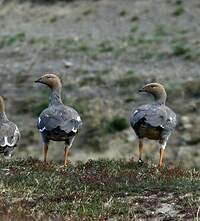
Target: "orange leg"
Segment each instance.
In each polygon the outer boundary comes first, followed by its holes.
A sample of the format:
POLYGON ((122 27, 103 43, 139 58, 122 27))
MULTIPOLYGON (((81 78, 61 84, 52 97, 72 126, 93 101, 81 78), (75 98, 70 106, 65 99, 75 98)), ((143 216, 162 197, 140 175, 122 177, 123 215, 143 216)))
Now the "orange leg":
POLYGON ((139 140, 139 163, 142 163, 142 159, 143 149, 143 141, 141 140, 139 140))
POLYGON ((70 148, 66 147, 65 146, 64 155, 64 165, 65 167, 67 163, 69 163, 68 157, 70 148))
POLYGON ((48 146, 47 144, 46 144, 44 144, 44 160, 45 164, 47 160, 48 146))
POLYGON ((159 165, 161 168, 163 164, 164 152, 165 150, 162 148, 160 148, 160 156, 159 165))

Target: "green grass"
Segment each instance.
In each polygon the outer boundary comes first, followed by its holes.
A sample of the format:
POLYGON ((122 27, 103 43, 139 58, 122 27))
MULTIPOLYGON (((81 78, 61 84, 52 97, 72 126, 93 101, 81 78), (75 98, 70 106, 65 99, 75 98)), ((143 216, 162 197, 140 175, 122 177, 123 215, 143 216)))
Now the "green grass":
POLYGON ((58 40, 56 41, 54 46, 61 48, 62 48, 67 52, 87 52, 89 49, 88 45, 82 40, 80 39, 71 38, 67 38, 65 39, 58 40))
POLYGON ((15 101, 16 113, 24 115, 22 114, 32 113, 33 118, 34 117, 38 117, 41 112, 46 108, 48 107, 48 90, 44 89, 42 90, 41 88, 41 90, 33 95, 26 96, 22 99, 15 101))
POLYGON ((113 133, 121 131, 123 131, 123 130, 128 128, 129 126, 127 122, 127 119, 123 117, 116 116, 114 117, 109 121, 108 120, 105 124, 105 129, 107 133, 113 133))
POLYGON ((89 15, 95 12, 95 10, 91 8, 89 8, 87 9, 83 12, 84 17, 85 16, 89 15))
POLYGON ((166 89, 168 93, 169 99, 170 101, 170 97, 172 98, 176 96, 183 96, 191 98, 191 97, 195 98, 199 98, 200 94, 200 79, 198 78, 194 80, 184 81, 182 80, 178 81, 170 82, 166 85, 166 89))
POLYGON ((156 26, 155 29, 155 35, 161 37, 165 37, 167 35, 167 31, 165 26, 160 24, 156 26))
POLYGON ((128 12, 124 9, 119 12, 119 16, 123 17, 128 15, 128 12))
POLYGON ((1 213, 0 216, 7 220, 11 217, 16 220, 22 217, 32 217, 36 219, 39 217, 63 218, 73 220, 105 220, 109 218, 116 218, 123 220, 128 220, 142 217, 149 218, 145 211, 155 209, 156 203, 161 200, 169 203, 176 202, 175 206, 181 210, 184 218, 189 213, 192 220, 195 216, 198 208, 200 188, 200 171, 193 169, 185 169, 177 167, 171 169, 167 167, 160 169, 153 165, 144 164, 143 166, 139 166, 136 162, 130 161, 101 160, 95 161, 91 160, 85 163, 71 164, 64 168, 51 162, 45 165, 40 160, 29 159, 25 160, 1 161, 0 166, 1 187, 0 192, 0 209, 1 213), (189 193, 186 198, 185 193, 189 193))
POLYGON ((0 38, 0 49, 6 47, 15 45, 17 43, 25 41, 25 38, 26 36, 24 32, 20 32, 18 33, 14 34, 16 35, 10 35, 4 36, 0 38))
POLYGON ((114 48, 109 40, 105 40, 103 41, 97 45, 97 48, 100 53, 104 53, 111 52, 115 49, 114 48))
POLYGON ((173 54, 176 56, 183 56, 187 58, 191 53, 191 49, 190 48, 187 44, 187 43, 179 41, 178 42, 174 42, 172 45, 173 54))
POLYGON ((174 16, 182 16, 180 15, 184 14, 185 10, 182 5, 179 5, 179 7, 178 5, 173 13, 174 16))

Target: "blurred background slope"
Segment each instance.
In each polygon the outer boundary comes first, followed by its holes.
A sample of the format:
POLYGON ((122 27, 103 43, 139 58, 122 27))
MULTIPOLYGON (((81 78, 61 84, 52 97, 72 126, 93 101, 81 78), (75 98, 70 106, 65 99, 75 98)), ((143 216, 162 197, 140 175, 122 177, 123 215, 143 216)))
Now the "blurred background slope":
MULTIPOLYGON (((43 86, 35 86, 33 81, 46 72, 52 72, 59 73, 63 83, 63 99, 65 104, 75 107, 80 113, 84 123, 83 127, 72 148, 71 159, 84 161, 90 158, 132 158, 137 159, 137 141, 133 131, 129 126, 128 119, 133 108, 152 99, 138 93, 138 89, 148 82, 157 81, 165 85, 168 95, 167 104, 178 114, 178 124, 176 133, 170 138, 166 154, 167 161, 178 164, 182 163, 186 166, 200 166, 200 39, 200 27, 199 23, 200 5, 199 0, 117 0, 77 1, 2 1, 0 8, 0 75, 1 85, 0 92, 6 99, 6 106, 9 119, 17 122, 21 130, 22 136, 21 142, 15 153, 15 157, 23 157, 32 156, 42 159, 42 145, 40 136, 36 128, 36 120, 41 110, 48 105, 48 89, 43 86)), ((49 153, 49 159, 61 160, 63 156, 62 143, 52 143, 49 153)), ((145 155, 146 159, 158 160, 158 151, 154 142, 147 142, 145 148, 145 155)))

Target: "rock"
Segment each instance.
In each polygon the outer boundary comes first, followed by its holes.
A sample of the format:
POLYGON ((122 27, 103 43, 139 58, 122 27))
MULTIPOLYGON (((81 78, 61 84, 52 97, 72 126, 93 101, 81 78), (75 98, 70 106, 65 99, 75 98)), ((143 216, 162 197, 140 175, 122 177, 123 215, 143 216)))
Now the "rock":
POLYGON ((63 63, 66 68, 69 68, 73 66, 73 63, 72 62, 63 60, 63 63))

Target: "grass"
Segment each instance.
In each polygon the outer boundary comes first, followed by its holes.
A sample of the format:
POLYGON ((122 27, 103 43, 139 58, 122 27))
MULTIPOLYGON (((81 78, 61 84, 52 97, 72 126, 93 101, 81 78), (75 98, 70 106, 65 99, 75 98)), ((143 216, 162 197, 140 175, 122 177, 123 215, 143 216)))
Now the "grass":
POLYGON ((128 12, 124 9, 119 12, 119 16, 123 17, 128 15, 128 12))
MULTIPOLYGON (((31 159, 25 160, 1 161, 0 166, 1 187, 0 192, 0 208, 1 212, 0 216, 7 220, 11 218, 15 220, 19 220, 23 217, 38 219, 45 218, 51 218, 57 220, 106 220, 110 218, 121 220, 136 220, 140 218, 150 218, 146 211, 151 210, 155 211, 155 208, 160 206, 158 204, 164 200, 170 204, 174 201, 174 205, 180 212, 174 216, 176 220, 180 214, 184 218, 192 219, 196 217, 196 213, 198 209, 200 185, 200 171, 195 169, 171 168, 166 167, 159 169, 155 165, 147 164, 140 166, 135 161, 129 161, 101 160, 95 161, 91 160, 85 163, 71 164, 64 168, 51 162, 45 165, 40 160, 31 159)), ((151 218, 157 217, 155 213, 151 218)))
POLYGON ((167 35, 167 31, 165 26, 160 24, 156 26, 155 29, 155 34, 156 36, 163 37, 167 35))
POLYGON ((90 8, 89 8, 87 9, 83 12, 84 17, 85 16, 89 15, 95 12, 94 9, 90 8))
POLYGON ((139 17, 137 16, 132 16, 130 20, 131 22, 135 22, 139 20, 139 17))
POLYGON ((48 90, 44 90, 40 90, 42 91, 37 93, 36 94, 27 96, 22 99, 15 101, 16 113, 24 115, 22 114, 32 113, 33 118, 34 117, 38 117, 41 112, 46 108, 48 107, 48 90))
POLYGON ((15 45, 17 43, 22 42, 24 41, 26 36, 24 32, 20 32, 18 33, 14 34, 16 35, 9 35, 1 37, 0 42, 0 49, 6 47, 15 45))
POLYGON ((200 94, 200 79, 198 78, 194 80, 184 81, 180 80, 180 81, 169 82, 166 86, 166 89, 168 93, 169 97, 173 98, 175 96, 183 96, 191 98, 191 97, 195 98, 199 98, 200 94))
POLYGON ((141 79, 141 77, 137 75, 135 75, 132 71, 132 73, 131 75, 129 71, 127 74, 126 72, 126 75, 120 78, 115 81, 115 86, 119 87, 120 88, 124 88, 126 89, 128 87, 136 86, 141 83, 143 79, 141 79))
POLYGON ((107 133, 113 133, 121 131, 123 131, 123 130, 128 128, 129 126, 127 122, 127 119, 123 117, 116 116, 114 117, 110 120, 111 121, 106 122, 105 128, 107 133))
POLYGON ((70 38, 65 38, 67 39, 57 40, 56 44, 55 42, 55 46, 57 46, 57 47, 65 49, 66 52, 87 52, 89 49, 88 45, 86 45, 86 43, 80 39, 70 38))
POLYGON ((96 85, 100 86, 101 85, 105 85, 105 83, 101 76, 88 76, 90 77, 86 77, 81 80, 79 85, 81 86, 90 85, 96 85))
POLYGON ((99 52, 102 53, 112 52, 114 49, 114 47, 112 46, 110 41, 106 40, 103 41, 99 44, 97 46, 99 52))
POLYGON ((180 15, 184 14, 185 10, 182 5, 179 5, 179 7, 178 5, 173 13, 174 16, 182 16, 180 15))
POLYGON ((139 45, 150 44, 157 42, 157 39, 153 38, 155 39, 151 38, 146 38, 142 36, 138 36, 136 37, 132 35, 128 35, 130 36, 127 36, 127 38, 125 38, 126 43, 127 41, 128 46, 135 47, 139 45))
POLYGON ((185 43, 180 41, 176 42, 175 41, 172 45, 173 54, 176 56, 183 56, 187 58, 191 52, 191 50, 189 46, 185 43))

